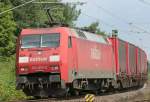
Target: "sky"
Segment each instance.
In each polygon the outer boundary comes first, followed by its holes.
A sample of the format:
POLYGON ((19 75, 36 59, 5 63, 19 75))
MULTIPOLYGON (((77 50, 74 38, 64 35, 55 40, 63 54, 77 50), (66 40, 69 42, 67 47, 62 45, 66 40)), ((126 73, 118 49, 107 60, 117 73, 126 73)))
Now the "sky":
POLYGON ((88 25, 93 22, 98 21, 100 24, 100 28, 101 30, 106 32, 109 34, 111 34, 112 29, 117 29, 119 33, 118 34, 119 38, 128 41, 145 50, 148 56, 149 61, 150 59, 150 0, 63 0, 63 2, 85 2, 85 4, 81 6, 78 6, 79 9, 81 9, 81 14, 76 22, 77 26, 84 26, 88 25))

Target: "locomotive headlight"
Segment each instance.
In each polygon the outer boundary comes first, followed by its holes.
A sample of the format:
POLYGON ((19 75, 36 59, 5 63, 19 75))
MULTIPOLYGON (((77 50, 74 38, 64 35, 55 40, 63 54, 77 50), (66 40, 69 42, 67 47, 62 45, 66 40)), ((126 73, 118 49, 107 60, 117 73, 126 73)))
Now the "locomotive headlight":
POLYGON ((58 55, 53 55, 49 57, 49 61, 53 62, 57 62, 60 61, 60 56, 58 55))
POLYGON ((19 63, 28 63, 29 61, 29 57, 19 57, 19 63))
POLYGON ((21 70, 20 71, 24 72, 28 71, 28 67, 23 67, 19 69, 21 70))
POLYGON ((53 65, 52 67, 51 65, 51 70, 54 71, 59 69, 59 66, 55 65, 53 65))

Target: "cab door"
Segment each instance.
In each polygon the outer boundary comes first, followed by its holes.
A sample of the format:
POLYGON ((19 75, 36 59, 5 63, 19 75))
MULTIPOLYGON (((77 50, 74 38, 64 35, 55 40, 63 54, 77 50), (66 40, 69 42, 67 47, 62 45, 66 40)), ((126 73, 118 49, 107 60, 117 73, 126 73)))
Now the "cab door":
POLYGON ((76 78, 78 70, 77 71, 78 68, 77 63, 77 59, 76 44, 76 38, 71 36, 69 36, 68 39, 68 81, 71 82, 76 78))

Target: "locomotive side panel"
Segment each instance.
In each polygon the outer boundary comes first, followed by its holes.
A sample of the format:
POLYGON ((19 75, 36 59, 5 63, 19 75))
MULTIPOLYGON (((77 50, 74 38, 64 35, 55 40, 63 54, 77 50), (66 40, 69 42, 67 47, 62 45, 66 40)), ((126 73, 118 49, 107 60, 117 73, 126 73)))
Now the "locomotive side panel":
POLYGON ((113 68, 113 59, 112 54, 113 56, 112 47, 109 45, 108 45, 92 42, 81 39, 77 39, 77 50, 78 60, 77 58, 78 62, 78 68, 79 78, 113 78, 114 69, 113 68))
POLYGON ((78 69, 77 62, 77 55, 76 42, 76 38, 71 36, 70 35, 68 42, 69 40, 68 45, 68 81, 69 83, 73 81, 77 76, 78 69))

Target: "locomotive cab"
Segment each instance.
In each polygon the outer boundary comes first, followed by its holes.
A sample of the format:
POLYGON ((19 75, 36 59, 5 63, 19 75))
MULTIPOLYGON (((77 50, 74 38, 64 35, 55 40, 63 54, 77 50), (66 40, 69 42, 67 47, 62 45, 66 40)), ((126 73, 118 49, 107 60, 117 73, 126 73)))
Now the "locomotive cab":
POLYGON ((66 50, 65 48, 68 46, 67 41, 67 33, 65 33, 65 29, 59 28, 55 29, 55 28, 45 28, 41 29, 24 29, 22 30, 17 42, 18 47, 17 45, 16 64, 16 72, 17 80, 16 78, 17 85, 17 89, 23 89, 24 92, 28 95, 41 96, 40 93, 43 92, 45 93, 41 95, 46 96, 48 92, 42 91, 44 90, 49 91, 56 87, 61 89, 64 84, 64 80, 60 80, 66 78, 62 78, 61 74, 65 74, 61 72, 65 66, 65 64, 62 64, 62 58, 65 62, 67 48, 66 50), (63 50, 59 50, 63 48, 63 50))
POLYGON ((21 74, 27 74, 31 73, 46 72, 59 73, 60 56, 59 52, 60 40, 60 34, 56 34, 50 33, 52 34, 43 34, 31 35, 21 36, 20 42, 19 53, 19 67, 18 72, 21 74))

